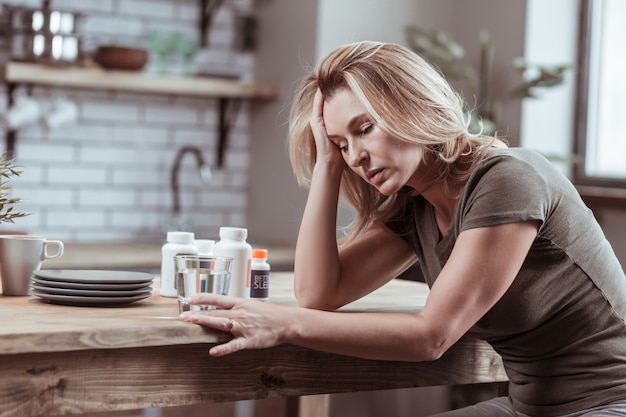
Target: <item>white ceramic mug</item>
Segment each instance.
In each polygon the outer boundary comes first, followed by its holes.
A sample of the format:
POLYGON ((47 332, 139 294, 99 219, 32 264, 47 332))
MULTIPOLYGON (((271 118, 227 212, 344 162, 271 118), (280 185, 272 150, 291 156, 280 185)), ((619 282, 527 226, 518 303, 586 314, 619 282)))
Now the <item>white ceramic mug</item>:
POLYGON ((34 123, 38 122, 41 115, 41 106, 39 102, 31 97, 21 95, 15 98, 15 104, 7 109, 3 117, 5 123, 9 129, 15 130, 34 123))
POLYGON ((60 127, 64 125, 75 123, 78 117, 78 106, 74 102, 64 98, 59 98, 54 101, 49 112, 42 117, 44 125, 49 129, 52 129, 60 127))
POLYGON ((64 247, 63 242, 56 240, 47 240, 43 237, 39 236, 25 235, 0 235, 0 275, 2 286, 2 295, 28 295, 30 288, 32 275, 34 271, 39 270, 43 261, 47 259, 59 258, 63 253, 64 247))

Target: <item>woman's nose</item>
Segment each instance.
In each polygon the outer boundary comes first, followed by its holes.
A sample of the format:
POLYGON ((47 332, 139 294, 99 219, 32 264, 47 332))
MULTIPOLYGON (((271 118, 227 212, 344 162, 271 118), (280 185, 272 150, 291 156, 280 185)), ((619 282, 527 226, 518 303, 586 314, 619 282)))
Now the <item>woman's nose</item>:
POLYGON ((367 154, 366 150, 359 146, 355 146, 353 145, 349 154, 348 165, 352 167, 360 167, 364 162, 367 158, 367 154))

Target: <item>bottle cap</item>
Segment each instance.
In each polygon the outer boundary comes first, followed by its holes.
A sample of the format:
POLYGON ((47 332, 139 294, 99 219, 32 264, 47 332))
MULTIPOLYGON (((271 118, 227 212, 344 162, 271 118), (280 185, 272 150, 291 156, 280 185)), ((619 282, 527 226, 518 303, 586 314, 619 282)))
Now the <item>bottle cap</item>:
POLYGON ((220 238, 224 239, 245 240, 247 237, 248 231, 246 228, 228 227, 220 227, 219 234, 220 238))
POLYGON ((214 246, 215 242, 214 240, 204 239, 194 239, 194 244, 198 250, 199 255, 200 254, 213 254, 214 246))
POLYGON ((171 243, 189 244, 193 244, 195 234, 191 232, 179 232, 173 231, 171 232, 167 232, 167 241, 171 243))
POLYGON ((252 258, 256 258, 258 259, 263 258, 267 258, 268 254, 268 250, 266 249, 253 249, 252 252, 252 258))

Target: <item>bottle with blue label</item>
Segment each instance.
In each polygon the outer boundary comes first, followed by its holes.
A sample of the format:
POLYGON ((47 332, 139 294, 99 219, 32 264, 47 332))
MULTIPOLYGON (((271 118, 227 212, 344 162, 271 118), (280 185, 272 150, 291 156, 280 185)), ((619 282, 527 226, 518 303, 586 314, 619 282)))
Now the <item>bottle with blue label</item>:
POLYGON ((268 255, 268 250, 264 249, 252 249, 252 259, 249 286, 250 284, 250 298, 265 301, 267 301, 269 297, 270 271, 270 265, 267 261, 268 255))

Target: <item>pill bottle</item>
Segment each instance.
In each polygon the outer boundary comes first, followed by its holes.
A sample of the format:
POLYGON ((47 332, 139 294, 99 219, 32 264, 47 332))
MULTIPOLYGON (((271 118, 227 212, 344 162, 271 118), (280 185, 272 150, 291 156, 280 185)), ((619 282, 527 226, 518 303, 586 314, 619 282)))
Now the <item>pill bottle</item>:
POLYGON ((248 232, 246 228, 228 227, 220 227, 219 232, 220 240, 215 243, 213 252, 215 256, 225 256, 233 258, 229 291, 229 296, 249 298, 249 294, 248 281, 250 276, 252 249, 251 245, 246 242, 248 232))
POLYGON ((198 250, 194 244, 194 233, 190 232, 182 232, 172 231, 167 233, 167 242, 162 246, 161 275, 160 295, 167 297, 177 297, 177 291, 175 287, 175 271, 174 256, 181 254, 197 254, 198 250))
POLYGON ((256 248, 252 250, 252 257, 250 281, 250 298, 258 300, 267 301, 269 297, 270 271, 270 265, 267 261, 268 255, 268 249, 258 249, 256 248))
POLYGON ((214 255, 213 254, 213 253, 215 242, 214 240, 204 239, 195 239, 194 241, 194 245, 196 246, 199 255, 208 256, 214 255))

